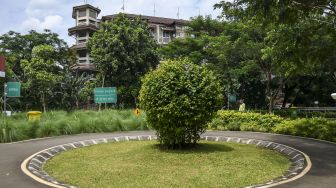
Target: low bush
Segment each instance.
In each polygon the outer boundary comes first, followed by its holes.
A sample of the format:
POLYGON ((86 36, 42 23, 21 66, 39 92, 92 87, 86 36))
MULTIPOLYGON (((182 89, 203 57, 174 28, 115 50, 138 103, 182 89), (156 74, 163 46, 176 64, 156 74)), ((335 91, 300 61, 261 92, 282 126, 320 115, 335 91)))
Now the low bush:
POLYGON ((255 113, 249 112, 248 113, 235 111, 228 111, 220 110, 222 111, 218 111, 217 116, 208 126, 212 129, 222 130, 239 131, 239 130, 267 132, 271 131, 274 126, 279 123, 283 121, 283 118, 280 117, 275 115, 267 114, 263 115, 259 113, 255 113))
POLYGON ((68 135, 84 133, 94 133, 133 130, 147 130, 148 128, 143 115, 139 117, 136 117, 132 110, 106 110, 101 112, 91 111, 77 111, 69 113, 61 111, 54 111, 43 114, 40 121, 29 121, 24 113, 19 113, 9 117, 0 116, 0 143, 10 142, 34 138, 63 135, 68 135))
MULTIPOLYGON (((315 117, 325 118, 336 119, 336 112, 334 111, 313 111, 303 110, 295 108, 290 108, 286 109, 274 110, 274 114, 284 118, 296 119, 297 118, 317 118, 315 117)), ((267 110, 257 110, 255 111, 263 114, 267 114, 267 110)))
POLYGON ((303 119, 290 120, 286 120, 279 124, 274 127, 273 130, 274 133, 285 134, 299 136, 307 137, 336 142, 336 121, 332 121, 322 118, 301 118, 303 119))
POLYGON ((309 118, 287 119, 280 117, 276 115, 264 114, 249 112, 225 111, 222 110, 217 113, 217 117, 213 119, 211 123, 209 123, 209 129, 218 130, 243 131, 267 132, 274 133, 292 135, 313 138, 335 142, 336 142, 336 121, 330 120, 323 118, 309 118))

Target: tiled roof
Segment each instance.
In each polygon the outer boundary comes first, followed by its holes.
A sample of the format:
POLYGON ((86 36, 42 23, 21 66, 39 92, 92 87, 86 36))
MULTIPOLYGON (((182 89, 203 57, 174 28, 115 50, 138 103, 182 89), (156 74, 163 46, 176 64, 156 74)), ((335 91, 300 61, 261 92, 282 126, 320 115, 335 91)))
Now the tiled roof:
MULTIPOLYGON (((130 14, 124 14, 128 17, 131 18, 135 18, 139 17, 144 20, 146 20, 150 23, 162 24, 169 25, 177 24, 186 25, 190 22, 189 21, 181 19, 175 19, 159 17, 149 16, 142 15, 130 14)), ((110 20, 118 17, 119 14, 114 14, 112 15, 103 16, 102 18, 102 21, 110 20)))

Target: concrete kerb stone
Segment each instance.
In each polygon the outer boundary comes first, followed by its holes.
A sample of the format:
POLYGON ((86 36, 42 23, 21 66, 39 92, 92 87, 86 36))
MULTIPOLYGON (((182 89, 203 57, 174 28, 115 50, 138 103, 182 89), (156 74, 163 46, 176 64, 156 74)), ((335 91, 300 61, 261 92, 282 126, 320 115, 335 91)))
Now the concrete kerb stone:
MULTIPOLYGON (((27 175, 40 182, 47 185, 52 187, 65 188, 74 188, 74 186, 58 181, 54 178, 48 175, 43 169, 43 165, 49 160, 56 155, 60 153, 78 148, 80 148, 98 144, 127 141, 145 141, 156 140, 158 136, 142 135, 140 136, 127 136, 104 138, 94 139, 88 140, 65 144, 46 149, 37 153, 33 155, 28 158, 22 163, 21 168, 27 175)), ((254 139, 244 138, 231 137, 217 136, 202 136, 201 140, 211 141, 218 142, 228 142, 245 144, 254 145, 276 151, 288 157, 291 162, 291 166, 283 176, 274 179, 268 182, 261 184, 250 186, 248 188, 267 187, 271 187, 291 181, 297 179, 305 174, 310 170, 311 164, 310 160, 308 156, 302 152, 288 146, 272 142, 254 139)))

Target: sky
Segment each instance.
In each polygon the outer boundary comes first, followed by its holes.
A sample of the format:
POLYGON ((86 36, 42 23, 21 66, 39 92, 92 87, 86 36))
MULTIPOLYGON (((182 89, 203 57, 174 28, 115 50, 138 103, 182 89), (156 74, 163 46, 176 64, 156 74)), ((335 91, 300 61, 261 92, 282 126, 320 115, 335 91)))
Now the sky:
MULTIPOLYGON (((62 39, 66 41, 71 46, 76 41, 68 35, 67 29, 71 27, 75 26, 75 21, 72 17, 72 7, 75 6, 84 4, 85 0, 0 0, 1 4, 0 11, 0 35, 4 34, 11 30, 24 34, 33 29, 34 30, 41 32, 45 29, 49 29, 53 32, 58 33, 62 39)), ((125 0, 125 13, 130 13, 154 16, 154 3, 155 5, 156 13, 155 15, 160 17, 177 18, 177 13, 179 8, 179 14, 181 19, 187 19, 199 15, 211 15, 214 19, 220 14, 220 10, 213 10, 213 5, 221 0, 125 0)), ((101 9, 101 12, 99 18, 103 15, 108 15, 121 12, 123 0, 86 0, 86 2, 101 9)))

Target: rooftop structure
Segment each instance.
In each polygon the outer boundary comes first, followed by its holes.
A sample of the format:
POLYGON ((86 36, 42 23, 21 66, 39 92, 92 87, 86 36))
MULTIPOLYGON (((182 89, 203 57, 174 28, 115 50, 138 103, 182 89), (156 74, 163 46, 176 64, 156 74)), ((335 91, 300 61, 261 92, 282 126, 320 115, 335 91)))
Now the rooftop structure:
MULTIPOLYGON (((76 43, 72 48, 76 50, 77 54, 77 63, 71 67, 73 70, 88 71, 94 71, 95 69, 92 59, 89 55, 86 44, 95 31, 99 30, 100 22, 112 21, 117 18, 118 14, 104 16, 100 19, 98 19, 98 16, 101 11, 100 9, 88 4, 82 5, 73 7, 72 18, 76 20, 76 25, 68 30, 69 35, 76 37, 76 43)), ((184 38, 187 36, 186 31, 188 21, 180 19, 175 19, 159 17, 149 16, 130 14, 125 14, 128 18, 132 19, 139 18, 148 23, 148 25, 150 32, 157 42, 158 44, 163 45, 167 44, 175 38, 184 38)))

